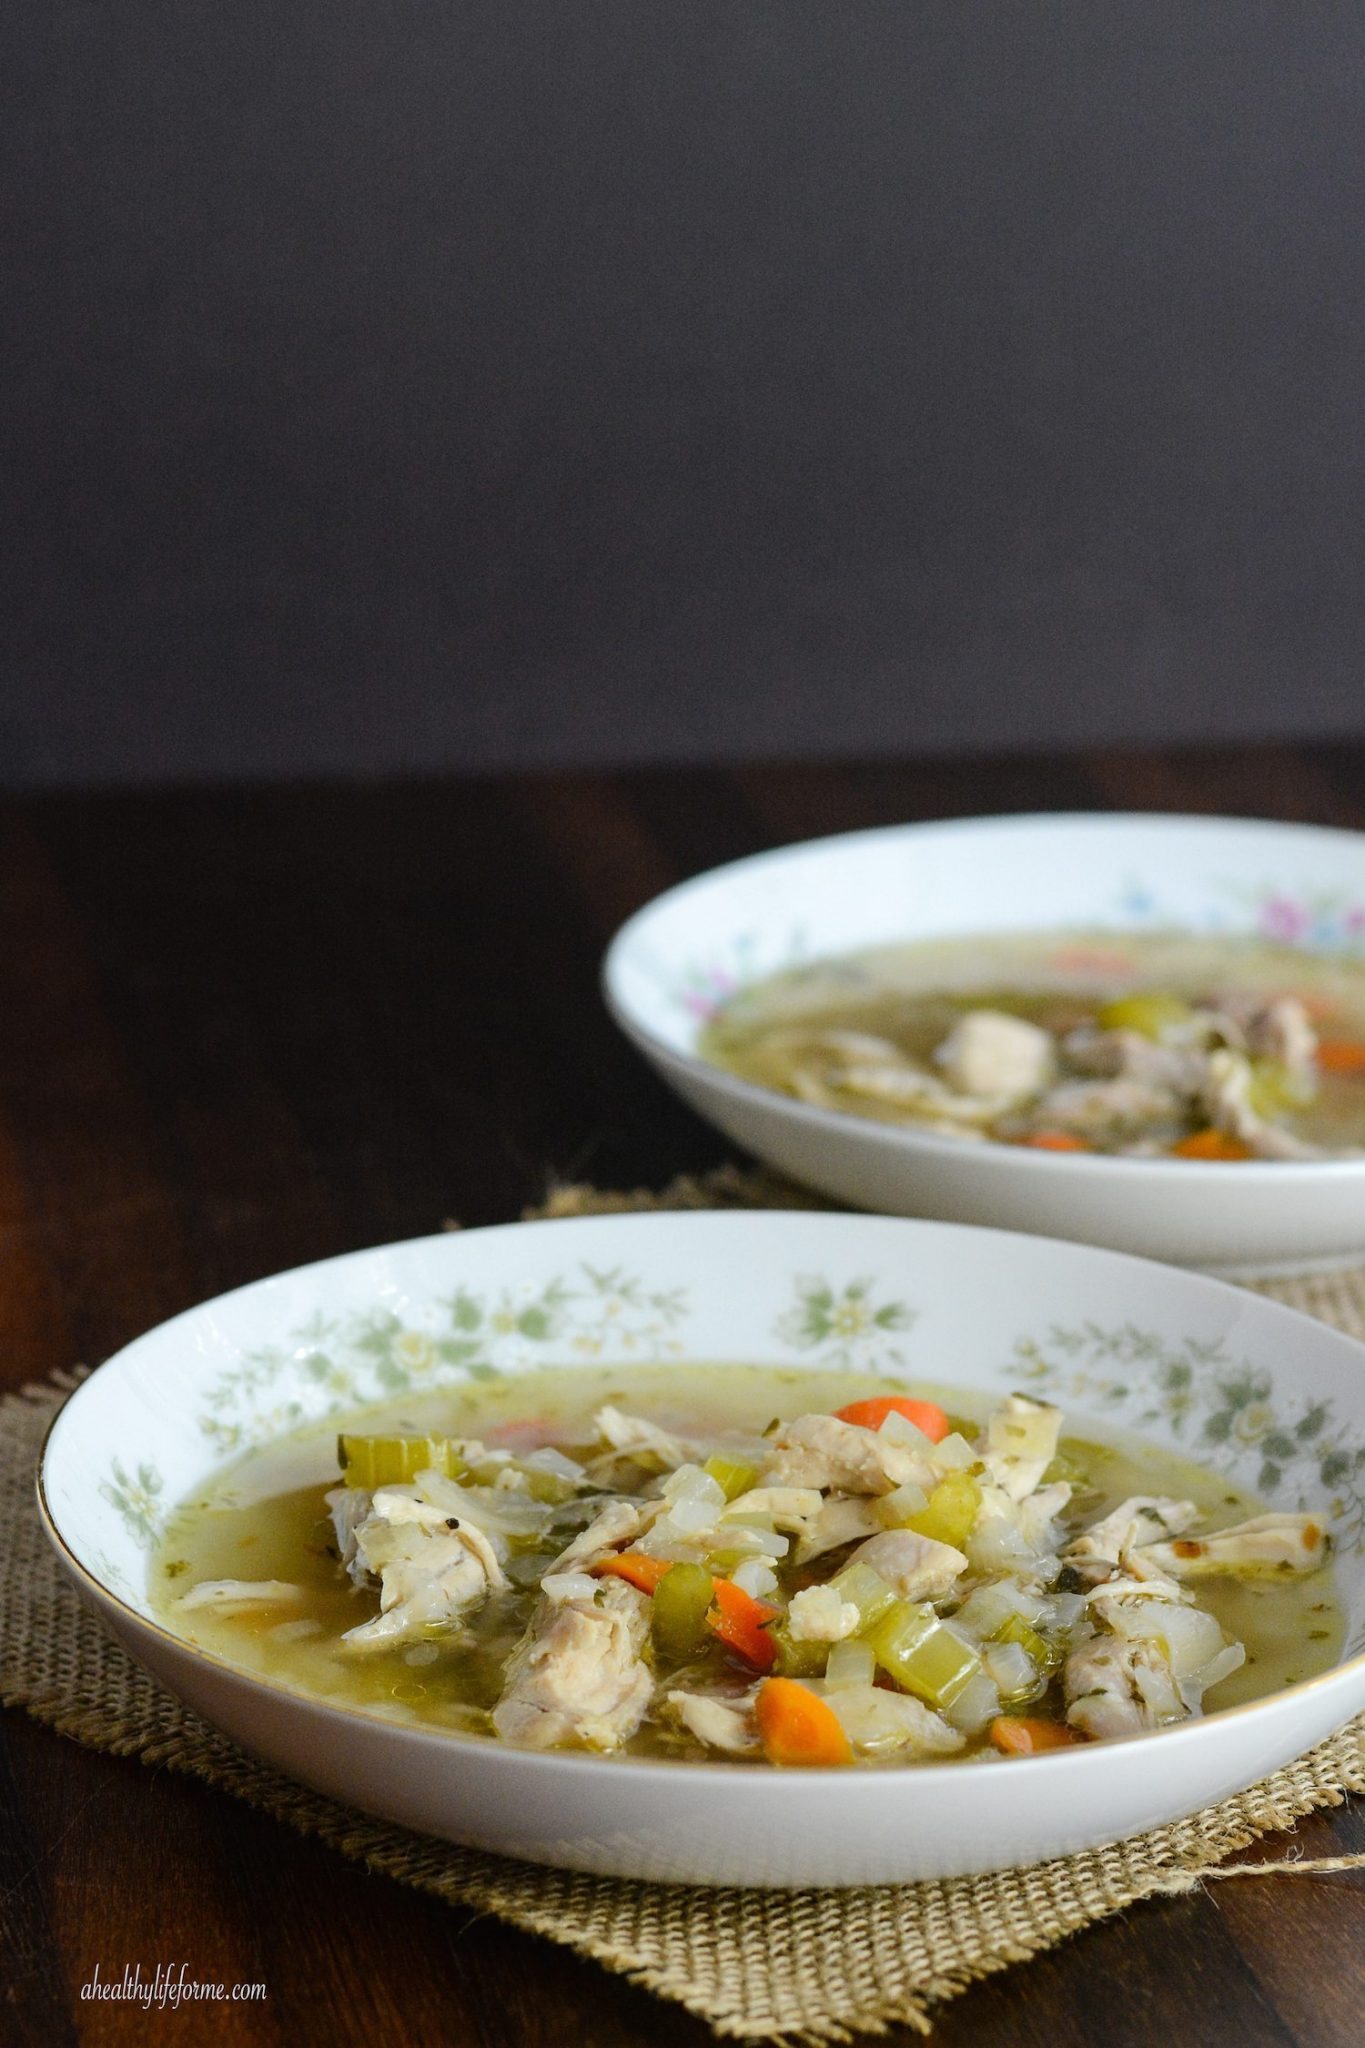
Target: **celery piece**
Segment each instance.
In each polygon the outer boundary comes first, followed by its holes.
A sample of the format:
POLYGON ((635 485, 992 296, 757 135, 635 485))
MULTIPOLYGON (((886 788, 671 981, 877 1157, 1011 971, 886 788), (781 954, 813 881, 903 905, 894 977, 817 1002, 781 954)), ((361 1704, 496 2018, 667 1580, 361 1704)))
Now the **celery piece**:
POLYGON ((828 1582, 842 1602, 850 1602, 858 1608, 860 1618, 857 1634, 865 1634, 896 1602, 897 1597, 893 1588, 870 1567, 854 1562, 847 1565, 828 1582))
POLYGON ((421 1472, 432 1468, 447 1477, 458 1477, 465 1469, 450 1439, 437 1437, 342 1435, 338 1439, 338 1458, 346 1485, 368 1489, 411 1482, 421 1472))
POLYGON ((675 1563, 659 1582, 652 1599, 651 1626, 654 1643, 663 1654, 676 1662, 695 1656, 707 1640, 706 1618, 713 1599, 714 1591, 711 1571, 698 1563, 675 1563))
POLYGON ((868 1638, 879 1665, 900 1686, 938 1709, 950 1705, 981 1670, 981 1661, 974 1650, 940 1621, 929 1604, 899 1599, 870 1632, 868 1638))
POLYGON ((1047 1641, 1018 1614, 1014 1614, 993 1631, 990 1639, 999 1642, 1012 1642, 1022 1648, 1042 1674, 1048 1675, 1062 1663, 1062 1652, 1047 1641))
POLYGON ((926 1508, 918 1514, 908 1517, 904 1526, 925 1537, 961 1549, 972 1529, 981 1505, 982 1493, 978 1482, 965 1473, 953 1472, 948 1474, 930 1494, 926 1508))
POLYGON ((717 1453, 706 1460, 702 1470, 721 1487, 728 1503, 752 1489, 758 1476, 757 1469, 752 1464, 717 1453))
POLYGON ((799 1639, 793 1636, 785 1620, 774 1625, 769 1631, 777 1647, 777 1668, 780 1676, 796 1678, 816 1678, 824 1675, 831 1646, 827 1641, 799 1639))
POLYGON ((1108 1031, 1128 1030, 1153 1040, 1159 1040, 1168 1030, 1187 1021, 1191 1013, 1189 1002, 1169 992, 1157 990, 1123 997, 1105 1004, 1097 1013, 1097 1021, 1101 1029, 1108 1031))

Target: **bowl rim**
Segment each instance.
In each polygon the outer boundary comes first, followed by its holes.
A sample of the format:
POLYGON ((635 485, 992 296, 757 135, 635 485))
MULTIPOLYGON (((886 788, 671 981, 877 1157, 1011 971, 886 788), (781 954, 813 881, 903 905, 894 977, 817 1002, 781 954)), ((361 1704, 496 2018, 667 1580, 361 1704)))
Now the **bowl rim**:
MULTIPOLYGON (((967 834, 986 828, 1054 828, 1183 825, 1199 829, 1252 828, 1273 833, 1352 842, 1365 866, 1365 834, 1338 827, 1192 813, 1076 811, 996 814, 878 826, 788 843, 709 868, 654 895, 618 927, 602 955, 598 979, 603 1001, 618 1028, 650 1059, 678 1070, 738 1105, 769 1112, 810 1130, 845 1137, 855 1132, 868 1146, 893 1154, 907 1152, 958 1161, 966 1159, 1022 1174, 1107 1178, 1154 1187, 1228 1185, 1228 1162, 1049 1151, 988 1139, 981 1146, 922 1127, 895 1125, 806 1102, 738 1076, 692 1049, 681 1050, 657 1033, 621 990, 621 966, 629 949, 656 914, 701 888, 806 854, 922 833, 967 834)), ((1359 1157, 1294 1160, 1255 1159, 1236 1162, 1235 1186, 1288 1189, 1365 1178, 1365 1154, 1359 1157)))
MULTIPOLYGON (((39 1519, 62 1567, 88 1599, 117 1612, 134 1631, 150 1635, 194 1662, 268 1698, 285 1699, 344 1725, 385 1728, 440 1754, 476 1755, 495 1760, 494 1768, 522 1766, 565 1776, 598 1771, 606 1764, 625 1765, 638 1778, 648 1775, 656 1784, 688 1783, 701 1774, 706 1784, 729 1782, 737 1772, 747 1784, 785 1779, 765 1762, 724 1762, 722 1779, 712 1761, 518 1748, 487 1736, 399 1721, 361 1706, 332 1702, 301 1688, 249 1670, 191 1641, 132 1605, 77 1556, 63 1534, 45 1490, 53 1438, 66 1414, 103 1373, 117 1367, 144 1338, 274 1281, 292 1279, 364 1256, 451 1243, 451 1233, 440 1232, 342 1253, 270 1274, 180 1311, 120 1347, 70 1390, 48 1423, 37 1458, 34 1485, 39 1519)), ((1365 1344, 1319 1319, 1215 1277, 1117 1250, 974 1224, 830 1211, 836 1222, 892 1224, 914 1231, 964 1233, 976 1238, 1021 1241, 1045 1250, 1148 1269, 1196 1288, 1254 1303, 1252 1313, 1306 1327, 1365 1356, 1365 1344)), ((1161 1727, 1031 1757, 1034 1776, 1121 1748, 1125 1755, 1146 1755, 1152 1742, 1193 1744, 1233 1719, 1270 1712, 1278 1702, 1297 1701, 1365 1674, 1364 1648, 1329 1668, 1262 1697, 1161 1727)), ((933 1773, 936 1781, 960 1781, 961 1763, 927 1761, 870 1768, 808 1767, 799 1774, 802 1781, 852 1786, 933 1773)), ((722 1229, 754 1218, 789 1217, 790 1211, 756 1209, 739 1211, 658 1212, 538 1221, 560 1228, 596 1224, 667 1225, 681 1215, 722 1229)), ((972 1776, 1014 1767, 1018 1758, 985 1755, 972 1759, 972 1776)), ((457 1235, 463 1244, 492 1231, 522 1230, 526 1223, 479 1226, 457 1235)), ((1359 1708, 1345 1708, 1341 1725, 1359 1708)), ((800 1212, 820 1220, 824 1212, 800 1212)))

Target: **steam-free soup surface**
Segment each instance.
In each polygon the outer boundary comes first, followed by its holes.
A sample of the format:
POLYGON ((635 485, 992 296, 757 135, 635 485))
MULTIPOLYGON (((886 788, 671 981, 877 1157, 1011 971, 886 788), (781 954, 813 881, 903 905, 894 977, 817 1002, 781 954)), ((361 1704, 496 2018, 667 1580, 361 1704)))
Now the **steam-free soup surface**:
POLYGON ((1331 1666, 1343 1632, 1319 1524, 1306 1556, 1293 1517, 1269 1539, 1292 1554, 1164 1584, 1185 1648, 1123 1634, 1157 1610, 1133 1575, 1163 1580, 1162 1558, 1264 1513, 1259 1502, 1215 1475, 1133 1438, 1059 1434, 1057 1411, 1025 1400, 1010 1412, 962 1388, 921 1389, 890 1417, 849 1405, 897 1395, 897 1382, 739 1365, 555 1370, 400 1401, 359 1413, 342 1426, 351 1466, 339 1475, 336 1425, 280 1439, 240 1459, 174 1516, 153 1567, 153 1597, 167 1624, 229 1662, 304 1692, 399 1719, 524 1743, 713 1761, 903 1763, 1072 1741, 1235 1705, 1331 1666), (1129 1527, 1119 1557, 1087 1555, 1086 1536, 1131 1501, 1157 1501, 1156 1519, 1129 1527), (454 1524, 495 1553, 496 1587, 480 1581, 454 1524), (806 1716, 814 1723, 817 1755, 788 1755, 806 1716), (587 1676, 554 1663, 569 1637, 587 1676), (596 1528, 607 1532, 577 1560, 557 1561, 596 1528), (384 1480, 384 1461, 405 1460, 408 1477, 384 1480))
POLYGON ((1226 936, 1055 932, 988 936, 887 947, 827 959, 753 985, 726 1005, 702 1039, 705 1056, 747 1079, 824 1107, 953 1135, 1061 1150, 1157 1155, 1216 1161, 1309 1158, 1365 1149, 1365 963, 1226 936))

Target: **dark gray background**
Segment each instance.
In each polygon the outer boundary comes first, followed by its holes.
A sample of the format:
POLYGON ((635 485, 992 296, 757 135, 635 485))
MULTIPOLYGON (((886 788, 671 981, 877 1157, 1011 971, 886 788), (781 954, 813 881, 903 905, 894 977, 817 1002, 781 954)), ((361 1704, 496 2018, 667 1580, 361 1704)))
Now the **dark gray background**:
POLYGON ((1365 19, 1359 7, 1145 0, 1140 5, 564 0, 468 6, 457 0, 17 0, 0 14, 9 194, 2 426, 17 504, 0 676, 0 776, 10 781, 331 771, 1365 730, 1361 397, 1365 372, 1365 19))

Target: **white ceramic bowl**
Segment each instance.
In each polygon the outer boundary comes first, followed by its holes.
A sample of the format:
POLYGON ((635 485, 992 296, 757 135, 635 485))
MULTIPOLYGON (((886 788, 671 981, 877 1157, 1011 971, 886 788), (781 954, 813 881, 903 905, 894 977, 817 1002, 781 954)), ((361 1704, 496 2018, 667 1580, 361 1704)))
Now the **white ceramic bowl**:
POLYGON ((43 1511, 64 1565, 134 1657, 242 1746, 320 1791, 397 1823, 508 1855, 599 1872, 706 1883, 819 1886, 897 1881, 981 1871, 1079 1850, 1177 1817, 1234 1792, 1311 1746, 1365 1703, 1365 1350, 1325 1327, 1216 1281, 1073 1245, 960 1227, 840 1215, 754 1213, 616 1217, 480 1230, 355 1254, 255 1284, 181 1316, 128 1346, 75 1393, 52 1428, 40 1474, 43 1511), (1348 1646, 1337 1669, 1257 1703, 1125 1742, 1032 1759, 871 1771, 793 1771, 527 1752, 336 1708, 236 1671, 183 1641, 152 1613, 145 1593, 149 1550, 168 1511, 231 1453, 302 1421, 344 1412, 386 1389, 456 1382, 473 1367, 502 1373, 587 1359, 620 1365, 673 1357, 919 1376, 995 1391, 1027 1384, 1062 1402, 1079 1427, 1139 1426, 1155 1441, 1197 1456, 1285 1505, 1331 1507, 1349 1623, 1348 1646), (460 1294, 459 1358, 442 1356, 460 1294))
POLYGON ((1315 950, 1365 956, 1365 835, 1278 824, 1181 817, 1064 815, 976 820, 890 828, 799 845, 716 869, 656 898, 625 925, 606 954, 603 989, 624 1031, 687 1103, 759 1157, 847 1203, 894 1214, 927 1215, 1049 1234, 1230 1272, 1301 1269, 1365 1258, 1365 1159, 1225 1165, 1056 1153, 965 1141, 815 1107, 740 1079, 699 1057, 698 1039, 719 1005, 741 986, 787 967, 856 948, 901 941, 1031 929, 1098 928, 1254 934, 1315 950))

